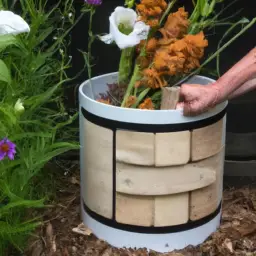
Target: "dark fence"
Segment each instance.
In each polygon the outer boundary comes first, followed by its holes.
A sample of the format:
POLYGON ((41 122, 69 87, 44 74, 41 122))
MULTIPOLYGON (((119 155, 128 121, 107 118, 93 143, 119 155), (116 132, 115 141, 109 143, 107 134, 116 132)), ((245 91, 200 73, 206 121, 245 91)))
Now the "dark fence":
MULTIPOLYGON (((254 161, 256 158, 256 123, 253 119, 256 108, 256 92, 242 96, 238 99, 230 101, 228 109, 227 127, 226 170, 226 175, 252 175, 256 174, 256 165, 254 161)), ((221 74, 227 70, 246 54, 250 50, 256 45, 256 26, 254 26, 241 37, 232 44, 221 56, 221 74)), ((120 53, 119 49, 115 46, 109 46, 102 43, 103 42, 96 41, 93 46, 93 55, 95 59, 93 70, 93 76, 111 72, 117 71, 120 53)), ((76 74, 83 66, 83 59, 78 50, 86 50, 88 41, 87 30, 88 32, 88 17, 84 17, 72 32, 72 43, 70 51, 73 59, 72 75, 76 74)), ((94 20, 93 29, 95 33, 107 33, 109 29, 108 17, 116 6, 124 4, 124 0, 103 0, 103 5, 98 9, 94 20)), ((245 0, 247 1, 237 0, 229 10, 225 12, 226 16, 230 16, 240 10, 238 18, 246 17, 250 19, 256 16, 256 4, 255 0, 245 0)), ((210 35, 209 46, 209 51, 214 52, 217 46, 218 41, 227 28, 225 27, 219 27, 210 35)), ((68 104, 71 108, 76 108, 78 103, 74 87, 67 90, 68 104)), ((181 0, 177 2, 180 6, 184 5, 186 10, 190 11, 192 0, 181 0)), ((75 5, 78 16, 83 0, 76 0, 75 5)), ((87 74, 85 71, 80 78, 75 83, 78 84, 87 79, 87 74)), ((235 0, 225 0, 223 6, 224 7, 235 0)), ((215 62, 214 61, 208 66, 215 70, 215 62)))

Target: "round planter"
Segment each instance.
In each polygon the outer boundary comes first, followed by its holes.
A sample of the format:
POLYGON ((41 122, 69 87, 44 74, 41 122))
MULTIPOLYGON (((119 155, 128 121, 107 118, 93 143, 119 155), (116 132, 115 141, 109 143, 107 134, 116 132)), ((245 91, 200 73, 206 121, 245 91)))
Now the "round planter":
MULTIPOLYGON (((222 195, 227 102, 222 103, 210 111, 199 116, 193 117, 184 117, 180 110, 145 110, 122 108, 100 103, 94 100, 101 93, 107 92, 107 84, 117 82, 117 72, 93 78, 91 82, 87 81, 82 84, 79 89, 80 111, 81 174, 81 197, 83 221, 93 232, 96 236, 116 247, 146 248, 161 252, 166 252, 192 245, 196 246, 208 238, 210 234, 216 230, 220 223, 222 195)), ((212 80, 207 77, 195 76, 187 82, 208 85, 212 80)))

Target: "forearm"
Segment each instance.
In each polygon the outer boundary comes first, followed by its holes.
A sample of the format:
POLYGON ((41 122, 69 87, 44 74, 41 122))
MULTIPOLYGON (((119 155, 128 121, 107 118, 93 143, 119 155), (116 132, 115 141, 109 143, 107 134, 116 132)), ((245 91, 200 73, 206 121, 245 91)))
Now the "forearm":
POLYGON ((221 77, 220 77, 214 85, 215 88, 218 92, 217 102, 215 103, 219 103, 227 99, 231 95, 237 96, 242 94, 242 93, 254 88, 252 84, 253 82, 248 82, 253 80, 251 78, 255 77, 256 71, 256 48, 252 49, 247 55, 236 64, 221 77))
POLYGON ((256 77, 255 77, 251 79, 246 82, 240 87, 232 93, 231 94, 228 98, 229 100, 237 97, 244 94, 249 92, 253 90, 256 90, 256 77))

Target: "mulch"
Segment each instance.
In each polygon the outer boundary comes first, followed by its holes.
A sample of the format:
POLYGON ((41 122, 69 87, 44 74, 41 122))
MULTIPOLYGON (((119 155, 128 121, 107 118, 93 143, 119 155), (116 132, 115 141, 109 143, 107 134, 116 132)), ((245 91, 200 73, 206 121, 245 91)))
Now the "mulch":
POLYGON ((220 228, 204 243, 197 247, 190 246, 182 250, 164 254, 145 250, 119 249, 112 247, 105 242, 98 239, 91 233, 91 231, 81 224, 80 213, 80 197, 79 176, 78 172, 72 172, 62 178, 58 186, 57 199, 59 201, 54 202, 44 210, 43 215, 44 223, 31 238, 25 255, 28 256, 128 256, 154 256, 158 255, 177 256, 227 256, 231 255, 240 256, 256 256, 256 188, 249 187, 245 187, 238 189, 231 188, 225 191, 223 205, 222 220, 220 228))

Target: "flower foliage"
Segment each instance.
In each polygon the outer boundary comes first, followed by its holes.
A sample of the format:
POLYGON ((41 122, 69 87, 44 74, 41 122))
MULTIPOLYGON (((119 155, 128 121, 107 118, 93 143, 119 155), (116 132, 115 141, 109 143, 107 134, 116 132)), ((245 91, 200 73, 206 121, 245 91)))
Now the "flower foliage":
MULTIPOLYGON (((123 85, 126 84, 126 90, 122 99, 121 107, 147 109, 159 109, 161 98, 159 95, 162 87, 171 86, 180 80, 199 73, 206 64, 217 57, 218 62, 219 56, 238 36, 240 36, 256 22, 256 18, 251 21, 243 19, 233 23, 225 17, 221 19, 220 17, 224 10, 217 14, 216 7, 223 0, 201 0, 193 1, 194 9, 189 14, 184 7, 180 6, 178 0, 141 0, 135 4, 135 1, 130 1, 126 0, 124 5, 128 8, 121 7, 117 7, 110 17, 110 33, 99 38, 106 44, 115 43, 122 51, 119 67, 119 73, 117 90, 123 89, 123 85), (220 25, 231 26, 225 34, 224 37, 235 27, 241 24, 241 31, 220 48, 220 44, 217 50, 208 57, 204 55, 210 42, 206 32, 220 25), (150 101, 151 96, 155 99, 150 101), (245 22, 249 24, 244 27, 245 22)), ((109 97, 107 103, 115 105, 118 100, 113 97, 109 97)), ((119 94, 112 91, 111 95, 119 94)))

